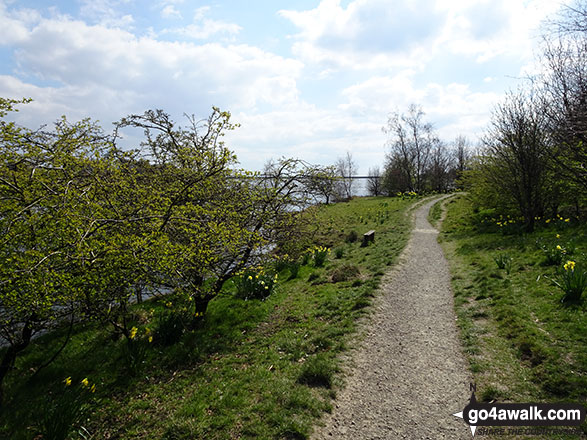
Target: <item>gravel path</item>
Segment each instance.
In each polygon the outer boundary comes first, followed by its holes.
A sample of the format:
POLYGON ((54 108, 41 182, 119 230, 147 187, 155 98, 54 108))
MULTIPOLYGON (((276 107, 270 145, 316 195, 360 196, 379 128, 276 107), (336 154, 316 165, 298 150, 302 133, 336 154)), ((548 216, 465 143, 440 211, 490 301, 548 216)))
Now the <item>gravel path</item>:
POLYGON ((425 203, 414 212, 415 229, 397 267, 384 277, 381 294, 376 301, 373 315, 366 321, 365 334, 352 356, 352 367, 343 390, 338 393, 333 412, 323 419, 325 426, 319 427, 311 438, 318 439, 386 440, 394 439, 471 439, 471 433, 463 421, 451 415, 462 410, 470 397, 468 367, 462 353, 457 331, 447 262, 437 241, 438 231, 427 222, 428 211, 436 199, 425 203))

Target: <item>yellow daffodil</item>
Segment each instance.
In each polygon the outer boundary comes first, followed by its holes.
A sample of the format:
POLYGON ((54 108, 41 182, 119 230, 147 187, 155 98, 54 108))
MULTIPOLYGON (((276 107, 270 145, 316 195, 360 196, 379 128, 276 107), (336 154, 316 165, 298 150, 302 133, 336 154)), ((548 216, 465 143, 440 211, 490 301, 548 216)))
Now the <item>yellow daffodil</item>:
POLYGON ((96 389, 96 385, 94 384, 93 383, 90 389, 91 392, 94 393, 95 393, 96 389))
POLYGON ((151 343, 153 342, 153 336, 149 336, 148 338, 148 342, 151 343))
POLYGON ((136 327, 134 327, 130 330, 129 337, 131 340, 135 338, 138 330, 136 327))
POLYGON ((556 234, 556 238, 559 239, 560 238, 560 234, 556 234))
POLYGON ((84 387, 88 387, 89 386, 89 382, 87 378, 84 378, 81 382, 81 383, 84 387))
POLYGON ((67 377, 64 381, 64 382, 66 386, 70 386, 72 382, 72 381, 71 377, 67 377))
POLYGON ((565 265, 564 266, 565 271, 572 270, 570 271, 574 271, 575 265, 576 263, 573 261, 569 261, 571 260, 567 261, 565 265))

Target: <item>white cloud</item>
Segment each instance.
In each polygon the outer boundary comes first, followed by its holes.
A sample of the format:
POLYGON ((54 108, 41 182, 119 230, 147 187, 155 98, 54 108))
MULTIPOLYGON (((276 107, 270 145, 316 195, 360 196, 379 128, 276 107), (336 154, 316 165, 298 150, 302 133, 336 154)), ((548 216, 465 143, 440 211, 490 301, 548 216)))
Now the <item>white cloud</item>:
POLYGON ((225 45, 218 43, 199 44, 158 40, 154 37, 139 37, 129 31, 100 24, 91 25, 65 16, 27 20, 7 15, 5 10, 0 9, 0 23, 15 31, 3 44, 11 44, 14 50, 13 54, 20 72, 27 72, 19 78, 3 75, 0 88, 0 96, 32 97, 36 102, 26 108, 18 118, 30 118, 36 125, 54 120, 63 113, 73 118, 90 117, 101 119, 106 125, 130 112, 141 112, 152 107, 163 108, 177 117, 186 112, 206 116, 213 104, 232 111, 254 110, 259 106, 281 105, 285 107, 298 101, 297 81, 303 67, 302 63, 244 44, 225 45), (41 84, 52 84, 42 88, 41 84))
POLYGON ((393 2, 386 0, 353 0, 344 8, 339 0, 322 0, 316 8, 304 11, 282 10, 279 15, 289 20, 300 30, 294 37, 293 52, 306 62, 319 65, 324 70, 352 69, 363 70, 370 69, 411 68, 423 70, 426 64, 438 53, 448 53, 472 57, 478 62, 485 62, 501 55, 530 57, 539 24, 548 15, 561 6, 556 3, 545 0, 435 0, 413 0, 393 2))
POLYGON ((117 7, 122 3, 128 2, 128 0, 81 0, 80 12, 81 16, 94 22, 106 26, 110 26, 130 29, 134 22, 134 18, 128 14, 124 15, 120 14, 117 7))
POLYGON ((323 0, 316 8, 306 11, 281 10, 280 15, 288 19, 301 30, 294 36, 295 42, 293 46, 294 53, 311 63, 323 64, 328 69, 352 68, 360 70, 379 68, 418 66, 426 57, 427 48, 440 29, 443 17, 439 15, 435 8, 425 7, 414 1, 397 2, 392 6, 388 0, 354 0, 345 9, 338 0, 323 0))
MULTIPOLYGON (((233 36, 237 35, 242 29, 239 25, 219 20, 215 20, 207 18, 206 17, 211 8, 208 6, 204 6, 194 10, 194 18, 192 23, 184 27, 177 28, 165 29, 161 34, 173 34, 178 35, 192 39, 205 40, 210 38, 218 34, 233 36)), ((169 4, 166 8, 170 7, 169 4)))
POLYGON ((408 106, 413 103, 422 106, 427 115, 428 120, 437 126, 442 137, 449 140, 462 133, 473 138, 483 130, 488 121, 488 112, 501 98, 502 94, 491 92, 474 92, 468 85, 453 83, 445 85, 430 83, 420 87, 414 83, 410 72, 403 72, 393 77, 386 76, 380 77, 373 77, 363 82, 347 88, 341 93, 348 101, 339 107, 356 117, 360 116, 367 117, 371 114, 384 115, 393 112, 405 112, 408 106))
POLYGON ((212 14, 218 10, 205 5, 189 12, 183 0, 164 0, 154 3, 148 12, 168 19, 193 16, 192 24, 176 29, 135 29, 140 20, 125 22, 116 0, 85 1, 84 20, 52 13, 46 17, 33 10, 5 6, 0 0, 0 44, 10 48, 14 66, 0 78, 0 96, 35 98, 17 117, 31 126, 49 122, 66 113, 71 120, 89 116, 102 120, 103 127, 124 115, 161 107, 178 120, 184 111, 205 117, 213 104, 231 112, 242 127, 227 136, 228 145, 235 150, 244 167, 259 169, 268 157, 293 156, 317 163, 330 164, 349 149, 359 164, 361 172, 383 161, 385 137, 381 130, 390 111, 404 111, 409 103, 419 103, 447 141, 462 133, 474 139, 485 127, 491 107, 500 99, 502 90, 504 75, 517 75, 521 66, 530 66, 533 31, 549 9, 548 0, 435 0, 354 0, 343 4, 338 0, 322 0, 316 8, 306 11, 280 11, 280 15, 293 23, 300 31, 291 37, 293 57, 274 53, 242 42, 251 32, 212 14))
POLYGON ((169 5, 164 6, 161 12, 162 17, 165 18, 182 18, 182 16, 180 12, 176 8, 174 5, 169 4, 169 5))

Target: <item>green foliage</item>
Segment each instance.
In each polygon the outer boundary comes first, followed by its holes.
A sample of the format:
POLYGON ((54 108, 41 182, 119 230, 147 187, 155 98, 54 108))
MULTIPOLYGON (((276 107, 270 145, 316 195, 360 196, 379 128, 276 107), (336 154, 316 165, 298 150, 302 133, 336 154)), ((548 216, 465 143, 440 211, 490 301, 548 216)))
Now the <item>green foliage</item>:
MULTIPOLYGON (((26 374, 11 374, 6 381, 7 392, 11 397, 0 411, 0 436, 16 440, 30 439, 44 401, 62 387, 62 379, 70 374, 80 378, 87 376, 99 385, 95 393, 101 405, 93 405, 84 417, 83 432, 87 438, 203 438, 215 440, 237 437, 245 439, 262 438, 282 438, 292 435, 309 435, 312 426, 330 406, 337 380, 336 356, 347 347, 357 319, 369 305, 383 273, 401 251, 409 235, 409 224, 404 212, 410 202, 393 199, 358 198, 349 203, 320 206, 315 221, 334 218, 334 227, 329 233, 320 227, 315 239, 332 247, 344 246, 345 230, 371 228, 383 217, 387 220, 378 230, 378 246, 367 249, 346 245, 345 262, 359 267, 362 279, 335 285, 327 281, 327 269, 301 266, 298 278, 287 280, 287 268, 280 276, 279 288, 263 301, 245 301, 235 297, 233 283, 227 283, 195 324, 190 321, 194 315, 203 313, 198 292, 177 292, 173 295, 163 293, 140 304, 130 304, 126 314, 127 337, 113 337, 109 328, 99 321, 76 324, 69 343, 56 361, 33 378, 26 374), (133 340, 145 341, 146 352, 137 374, 131 376, 120 353, 133 331, 137 329, 133 340), (161 315, 174 312, 186 327, 177 342, 166 345, 159 341, 158 320, 161 315), (303 370, 310 374, 315 366, 317 381, 310 386, 299 382, 303 370), (306 281, 312 271, 325 281, 315 285, 306 281), (358 225, 358 212, 363 212, 369 223, 358 225), (148 345, 147 328, 152 330, 153 342, 148 345), (325 388, 330 379, 332 388, 325 388)), ((63 340, 64 330, 35 339, 14 365, 21 372, 27 372, 52 355, 63 340)), ((203 290, 217 281, 209 277, 201 282, 203 290)))
POLYGON ((554 245, 545 243, 541 240, 537 240, 537 245, 543 253, 544 257, 543 264, 547 266, 559 266, 567 253, 567 249, 559 244, 554 245))
MULTIPOLYGON (((585 303, 575 295, 576 302, 567 302, 568 307, 561 307, 557 290, 553 285, 552 279, 563 285, 572 279, 579 287, 585 272, 575 279, 571 278, 571 264, 563 274, 558 266, 544 266, 545 251, 533 243, 546 244, 566 261, 569 257, 556 248, 557 244, 562 248, 572 248, 575 255, 581 255, 587 251, 585 223, 560 222, 564 229, 553 228, 552 221, 538 228, 532 233, 504 236, 494 221, 482 226, 473 217, 473 205, 467 196, 459 196, 447 202, 447 215, 442 226, 441 242, 450 263, 456 311, 464 345, 478 388, 489 394, 515 402, 558 399, 581 402, 584 396, 581 391, 587 386, 584 375, 577 373, 587 370, 587 360, 584 355, 584 335, 587 330, 585 318, 585 303), (519 270, 513 270, 506 279, 496 271, 495 256, 499 254, 511 257, 519 270)), ((581 265, 577 261, 575 269, 581 265)))
POLYGON ((493 258, 496 264, 499 269, 505 269, 507 274, 510 274, 513 259, 508 254, 504 254, 502 253, 493 258))
POLYGON ((345 240, 348 243, 355 243, 358 239, 358 234, 355 230, 351 230, 346 237, 345 240))
POLYGON ((237 297, 244 299, 264 299, 271 295, 277 282, 278 275, 271 272, 267 272, 262 268, 258 267, 244 270, 235 277, 234 282, 236 286, 236 291, 237 297))
POLYGON ((587 272, 582 264, 569 260, 565 263, 563 268, 553 281, 553 283, 563 291, 564 295, 560 302, 567 303, 577 303, 581 301, 581 297, 587 286, 587 272))
MULTIPOLYGON (((19 353, 29 345, 33 334, 74 315, 77 320, 93 320, 109 326, 128 339, 132 326, 130 311, 137 291, 172 293, 183 300, 173 301, 175 308, 192 309, 182 324, 188 327, 197 325, 208 304, 237 272, 265 263, 267 247, 276 247, 297 256, 310 244, 308 237, 313 227, 313 209, 304 210, 310 197, 302 184, 306 176, 299 160, 283 159, 270 166, 271 178, 261 179, 259 174, 232 169, 237 159, 221 140, 226 132, 237 127, 230 122, 230 114, 214 107, 209 117, 200 121, 188 117, 188 127, 180 127, 163 110, 150 110, 141 115, 130 115, 117 123, 114 136, 106 135, 98 125, 88 120, 72 124, 63 118, 50 130, 32 131, 2 120, 0 127, 0 275, 0 330, 12 344, 0 364, 0 387, 19 353), (144 130, 145 139, 135 150, 123 151, 115 147, 115 137, 128 128, 144 130)), ((0 103, 0 116, 5 117, 19 101, 2 99, 0 103)), ((271 293, 272 287, 266 292, 251 291, 256 297, 271 293)), ((127 359, 141 358, 129 352, 127 359)), ((165 335, 159 342, 168 343, 165 335)))
POLYGON ((331 249, 324 246, 315 246, 315 247, 308 249, 307 252, 310 256, 310 258, 313 262, 314 267, 323 267, 329 254, 331 253, 331 249))
POLYGON ((39 428, 43 439, 52 440, 66 440, 70 434, 80 427, 86 416, 90 411, 95 400, 93 394, 96 388, 96 384, 91 384, 86 377, 77 383, 69 377, 64 380, 65 385, 62 390, 49 396, 46 405, 40 412, 39 428))
POLYGON ((335 258, 337 259, 341 259, 344 255, 344 248, 342 247, 337 247, 335 250, 335 258))
POLYGON ((298 277, 301 266, 300 260, 296 259, 295 260, 291 260, 288 266, 288 269, 290 273, 290 275, 289 279, 294 279, 298 277))

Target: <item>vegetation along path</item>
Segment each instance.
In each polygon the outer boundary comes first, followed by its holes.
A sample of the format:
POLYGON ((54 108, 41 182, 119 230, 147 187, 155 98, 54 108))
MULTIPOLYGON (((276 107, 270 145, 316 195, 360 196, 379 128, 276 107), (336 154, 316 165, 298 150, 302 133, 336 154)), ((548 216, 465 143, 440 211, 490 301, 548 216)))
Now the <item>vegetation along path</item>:
POLYGON ((376 301, 374 315, 367 325, 365 337, 353 356, 353 369, 335 403, 335 408, 315 434, 314 439, 445 439, 470 438, 470 432, 461 420, 451 414, 461 411, 467 402, 469 381, 468 367, 462 353, 455 322, 448 264, 437 241, 438 231, 429 224, 427 217, 430 208, 436 200, 427 202, 415 211, 415 227, 398 266, 385 277, 382 285, 383 293, 376 301))

